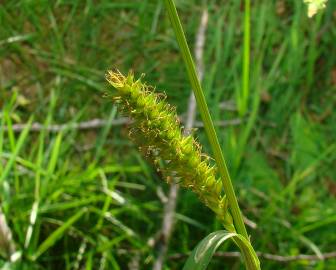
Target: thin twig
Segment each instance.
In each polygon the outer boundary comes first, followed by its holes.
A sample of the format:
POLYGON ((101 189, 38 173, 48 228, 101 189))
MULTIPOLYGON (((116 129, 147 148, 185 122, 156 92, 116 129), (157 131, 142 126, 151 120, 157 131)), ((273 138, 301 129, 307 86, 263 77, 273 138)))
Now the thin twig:
MULTIPOLYGON (((323 252, 322 257, 315 255, 310 255, 302 254, 290 256, 285 256, 273 254, 258 252, 257 253, 258 257, 262 258, 266 260, 275 261, 279 262, 286 263, 297 261, 318 261, 332 259, 336 258, 336 251, 332 251, 334 252, 324 253, 323 252)), ((215 252, 214 257, 236 258, 240 258, 241 256, 240 252, 215 252)), ((183 259, 189 256, 189 254, 176 253, 169 256, 168 258, 172 260, 176 260, 183 259)))
POLYGON ((256 223, 245 216, 243 214, 243 219, 245 224, 251 228, 254 229, 258 228, 257 227, 257 223, 256 223))
MULTIPOLYGON (((155 261, 153 265, 153 270, 161 270, 163 267, 164 259, 165 259, 169 244, 169 242, 174 226, 174 215, 178 196, 179 184, 173 183, 170 187, 167 203, 165 205, 163 218, 161 232, 159 233, 161 242, 159 243, 158 252, 158 256, 155 261)), ((201 81, 203 77, 204 73, 203 60, 203 55, 205 39, 205 35, 208 22, 208 10, 204 8, 200 24, 196 38, 195 51, 196 64, 198 75, 201 81)), ((186 135, 191 132, 194 125, 195 127, 196 107, 196 102, 195 97, 192 90, 189 99, 187 115, 186 119, 185 124, 184 134, 186 135)))
MULTIPOLYGON (((98 129, 107 125, 109 120, 101 119, 93 119, 91 120, 74 123, 58 124, 54 124, 46 126, 42 124, 37 122, 33 123, 31 127, 30 132, 39 132, 45 130, 51 132, 58 132, 66 130, 75 130, 73 129, 83 130, 98 129)), ((238 118, 230 120, 222 121, 215 121, 215 126, 222 127, 240 125, 243 121, 238 118)), ((118 126, 127 124, 131 124, 132 121, 126 117, 120 117, 120 118, 112 120, 111 123, 112 126, 118 126)), ((14 124, 11 128, 13 132, 20 132, 26 128, 27 124, 14 124)), ((202 128, 204 124, 200 121, 196 121, 193 126, 196 128, 202 128)), ((6 132, 9 128, 6 126, 3 127, 6 132)), ((186 123, 182 117, 181 122, 186 123)), ((187 129, 187 124, 186 127, 187 129)))
MULTIPOLYGON (((97 129, 105 126, 108 124, 108 120, 100 119, 93 119, 91 120, 82 122, 74 123, 58 124, 54 124, 46 126, 40 123, 33 123, 30 130, 32 132, 39 132, 43 130, 45 130, 51 132, 59 132, 65 130, 71 130, 76 129, 80 130, 93 129, 97 129)), ((130 122, 129 118, 123 117, 121 117, 121 118, 113 120, 111 124, 115 126, 126 124, 130 122)), ((26 124, 14 124, 11 129, 15 132, 21 132, 26 126, 26 124)), ((4 130, 8 130, 8 126, 7 128, 5 125, 4 130)))

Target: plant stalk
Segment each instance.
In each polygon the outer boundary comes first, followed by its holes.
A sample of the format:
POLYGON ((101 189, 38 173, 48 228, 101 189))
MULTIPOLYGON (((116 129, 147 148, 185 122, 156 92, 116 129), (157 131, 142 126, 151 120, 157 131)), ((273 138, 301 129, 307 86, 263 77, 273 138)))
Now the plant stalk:
POLYGON ((244 36, 243 57, 243 67, 242 74, 243 72, 242 85, 242 94, 240 97, 240 113, 242 117, 246 114, 248 102, 249 100, 249 79, 250 73, 249 75, 250 65, 250 7, 251 5, 250 0, 245 0, 244 31, 244 36))
POLYGON ((216 133, 205 98, 200 82, 198 78, 195 66, 188 46, 178 14, 173 0, 165 0, 166 8, 173 28, 176 36, 177 40, 187 71, 192 88, 194 92, 197 104, 199 108, 202 119, 204 123, 204 127, 213 152, 223 184, 233 218, 236 231, 243 236, 249 241, 249 239, 238 203, 230 177, 222 151, 216 133))

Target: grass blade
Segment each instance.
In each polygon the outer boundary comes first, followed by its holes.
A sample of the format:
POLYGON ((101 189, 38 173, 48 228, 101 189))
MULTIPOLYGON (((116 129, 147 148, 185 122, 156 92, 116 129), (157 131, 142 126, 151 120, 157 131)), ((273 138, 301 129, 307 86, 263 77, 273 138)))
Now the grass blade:
POLYGON ((36 252, 32 257, 33 260, 35 260, 51 247, 61 238, 65 231, 81 217, 87 210, 86 208, 82 208, 81 211, 78 212, 70 218, 61 226, 57 229, 45 240, 42 243, 38 248, 36 252))
POLYGON ((244 27, 244 37, 243 58, 243 66, 242 75, 243 73, 242 82, 242 95, 241 93, 239 100, 238 98, 239 104, 239 110, 241 115, 244 116, 247 110, 249 95, 249 79, 250 73, 249 75, 250 59, 250 0, 245 0, 245 6, 244 27))
POLYGON ((233 240, 240 249, 245 260, 246 269, 260 269, 260 264, 257 256, 248 240, 242 236, 238 234, 234 233, 230 233, 224 230, 220 230, 222 231, 217 231, 210 234, 201 241, 196 247, 190 255, 185 265, 184 266, 183 270, 202 270, 206 269, 212 257, 221 244, 228 240, 233 240))
POLYGON ((32 123, 33 117, 31 117, 28 122, 28 123, 20 135, 12 155, 11 156, 4 169, 0 176, 0 185, 2 184, 5 179, 8 175, 20 150, 24 143, 26 139, 30 129, 32 123))

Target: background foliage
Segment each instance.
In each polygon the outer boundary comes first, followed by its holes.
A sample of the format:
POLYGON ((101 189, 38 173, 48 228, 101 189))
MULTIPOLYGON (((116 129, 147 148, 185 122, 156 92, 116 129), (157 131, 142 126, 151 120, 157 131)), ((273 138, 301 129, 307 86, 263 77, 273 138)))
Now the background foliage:
MULTIPOLYGON (((121 117, 111 103, 101 98, 107 86, 103 75, 108 68, 116 67, 125 72, 132 68, 137 74, 146 73, 146 80, 167 93, 169 102, 177 106, 178 111, 183 117, 187 104, 190 88, 174 36, 161 1, 107 1, 65 1, 2 1, 0 8, 0 106, 1 110, 0 139, 0 162, 1 206, 13 235, 16 250, 22 250, 22 261, 10 264, 3 253, 0 265, 12 269, 16 266, 20 269, 134 269, 131 263, 139 263, 141 269, 150 269, 157 254, 151 244, 162 222, 162 202, 159 195, 169 187, 142 157, 127 137, 125 126, 114 126, 114 120, 121 117), (58 132, 34 131, 28 126, 22 133, 15 132, 15 124, 38 122, 44 125, 71 123, 96 119, 106 119, 106 125, 99 129, 79 130, 70 127, 58 132)), ((330 0, 326 10, 312 19, 307 18, 303 1, 253 1, 251 9, 251 45, 250 90, 247 98, 248 110, 243 116, 236 110, 242 83, 243 33, 243 4, 238 1, 225 1, 208 1, 209 19, 204 55, 205 75, 203 84, 214 121, 239 120, 241 124, 217 127, 243 213, 258 226, 254 229, 248 228, 255 250, 280 255, 317 254, 335 251, 336 193, 335 171, 336 147, 336 53, 335 49, 336 31, 336 3, 330 0)), ((212 214, 197 199, 192 193, 183 190, 180 195, 176 217, 177 221, 166 264, 167 269, 180 269, 188 252, 207 234, 221 227, 212 214)), ((189 44, 193 45, 204 2, 195 0, 176 0, 183 21, 189 44)), ((275 261, 261 259, 263 269, 335 269, 336 259, 318 262, 298 261, 285 264, 275 261)), ((211 264, 210 269, 240 269, 241 265, 238 259, 217 258, 211 264)), ((199 128, 195 133, 208 150, 203 130, 199 128)), ((232 251, 233 245, 222 246, 223 251, 232 251)))

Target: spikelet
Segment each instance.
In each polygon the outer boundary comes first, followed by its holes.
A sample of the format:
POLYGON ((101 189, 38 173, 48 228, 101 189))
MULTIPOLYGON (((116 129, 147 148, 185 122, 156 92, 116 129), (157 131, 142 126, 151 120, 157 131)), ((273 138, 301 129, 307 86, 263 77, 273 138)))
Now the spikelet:
POLYGON ((229 212, 226 197, 223 193, 223 188, 221 180, 216 178, 216 168, 209 165, 207 157, 201 153, 201 148, 192 136, 183 136, 176 113, 175 109, 166 102, 164 96, 154 93, 153 88, 141 82, 141 78, 135 81, 133 73, 129 73, 126 77, 118 71, 108 71, 106 78, 109 83, 117 90, 113 97, 113 101, 118 104, 123 113, 134 120, 131 131, 131 137, 139 146, 144 154, 153 161, 158 168, 162 169, 159 164, 164 164, 164 168, 163 172, 169 182, 175 179, 184 187, 189 188, 196 193, 202 202, 215 212, 228 231, 235 231, 230 213, 229 212))

